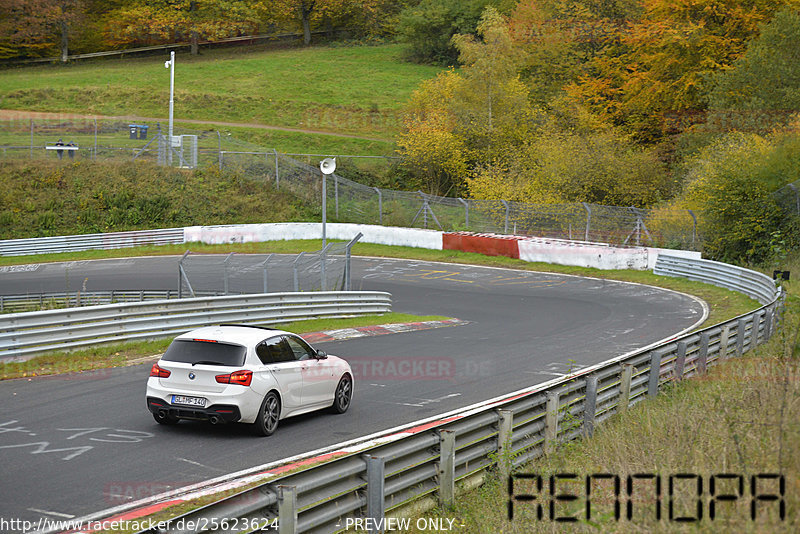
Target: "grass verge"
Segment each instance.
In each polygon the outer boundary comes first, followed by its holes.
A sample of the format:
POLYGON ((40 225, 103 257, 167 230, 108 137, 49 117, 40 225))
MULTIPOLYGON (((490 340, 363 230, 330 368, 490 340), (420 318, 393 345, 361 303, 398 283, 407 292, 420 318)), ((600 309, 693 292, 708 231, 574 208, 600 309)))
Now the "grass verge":
MULTIPOLYGON (((89 349, 71 352, 56 352, 38 356, 23 362, 10 362, 0 361, 0 380, 20 378, 32 378, 51 375, 81 373, 87 371, 100 371, 110 368, 138 364, 156 357, 165 351, 172 338, 137 342, 101 346, 89 349)), ((305 333, 342 328, 423 321, 443 320, 449 318, 440 316, 420 316, 397 313, 388 313, 336 319, 325 318, 276 324, 277 328, 301 334, 305 333)))
MULTIPOLYGON (((409 532, 418 534, 417 521, 454 519, 460 533, 629 532, 800 532, 800 398, 800 282, 785 283, 789 297, 782 327, 767 344, 737 359, 728 360, 711 368, 708 374, 671 386, 656 399, 639 404, 624 414, 615 416, 598 428, 592 439, 563 444, 558 450, 519 469, 517 473, 542 476, 543 485, 540 491, 535 480, 515 480, 514 494, 538 495, 538 499, 530 502, 514 501, 513 521, 508 519, 508 482, 490 471, 484 484, 459 496, 454 510, 437 509, 411 520, 409 532), (627 475, 652 474, 661 476, 661 520, 654 517, 657 504, 654 485, 645 482, 635 483, 631 520, 627 518, 627 475), (596 481, 590 496, 592 515, 587 518, 585 476, 602 473, 620 476, 620 499, 615 499, 612 481, 596 481), (753 495, 780 494, 780 481, 760 478, 760 474, 778 474, 784 476, 784 520, 780 514, 780 500, 753 499, 753 495), (556 493, 579 496, 576 500, 555 502, 548 493, 550 476, 574 474, 577 478, 558 480, 556 493), (670 497, 670 475, 685 474, 701 476, 703 487, 698 491, 698 478, 674 480, 674 490, 670 497), (718 499, 711 519, 712 490, 717 496, 732 495, 730 500, 718 499), (715 491, 710 488, 712 475, 731 474, 731 479, 716 478, 715 491), (620 519, 615 518, 615 501, 620 503, 620 519), (757 481, 755 494, 752 485, 754 475, 757 481), (678 517, 701 519, 679 521, 678 517), (543 516, 537 515, 541 503, 543 516)), ((800 269, 800 257, 791 264, 800 269)))

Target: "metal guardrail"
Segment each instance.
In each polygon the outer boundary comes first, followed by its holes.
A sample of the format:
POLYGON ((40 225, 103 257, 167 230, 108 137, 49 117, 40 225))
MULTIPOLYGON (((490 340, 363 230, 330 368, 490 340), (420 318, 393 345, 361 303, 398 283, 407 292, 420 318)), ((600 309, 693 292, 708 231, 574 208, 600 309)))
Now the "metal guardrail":
POLYGON ((150 245, 180 244, 184 243, 184 228, 176 228, 172 229, 163 229, 80 235, 4 240, 0 241, 0 256, 10 256, 81 251, 99 249, 111 249, 150 245))
POLYGON ((724 263, 707 260, 695 260, 673 256, 666 254, 659 254, 653 273, 659 275, 681 277, 714 285, 742 293, 756 300, 762 304, 770 303, 775 297, 776 285, 772 279, 764 274, 724 263))
MULTIPOLYGON (((0 295, 0 313, 7 313, 61 308, 91 306, 124 302, 139 302, 180 298, 180 292, 176 290, 111 290, 106 291, 46 293, 17 295, 0 295)), ((208 291, 199 291, 194 295, 200 297, 217 296, 223 293, 208 291)))
POLYGON ((336 317, 372 313, 383 313, 391 311, 391 294, 383 292, 354 291, 346 292, 279 293, 198 298, 104 305, 88 307, 0 315, 0 359, 24 357, 51 351, 85 348, 100 344, 126 341, 169 337, 200 326, 224 322, 238 322, 252 324, 272 324, 321 317, 336 317))
MULTIPOLYGON (((757 273, 698 259, 682 266, 683 274, 719 285, 737 286, 767 299, 765 306, 733 319, 603 363, 526 391, 509 394, 506 399, 479 408, 446 414, 447 424, 438 424, 408 437, 372 437, 391 442, 369 448, 272 480, 175 518, 166 532, 197 532, 184 525, 206 525, 204 532, 231 532, 235 517, 250 524, 277 524, 281 533, 324 533, 342 530, 348 517, 383 519, 388 512, 401 515, 403 507, 425 496, 435 496, 440 505, 449 506, 454 500, 456 483, 479 475, 490 466, 497 465, 503 475, 562 443, 580 436, 590 436, 597 424, 641 401, 655 396, 664 384, 705 373, 708 366, 743 353, 768 340, 778 325, 782 308, 782 289, 772 286, 771 295, 764 292, 767 287, 753 288, 763 282, 757 273)), ((661 267, 672 261, 665 259, 661 267)))

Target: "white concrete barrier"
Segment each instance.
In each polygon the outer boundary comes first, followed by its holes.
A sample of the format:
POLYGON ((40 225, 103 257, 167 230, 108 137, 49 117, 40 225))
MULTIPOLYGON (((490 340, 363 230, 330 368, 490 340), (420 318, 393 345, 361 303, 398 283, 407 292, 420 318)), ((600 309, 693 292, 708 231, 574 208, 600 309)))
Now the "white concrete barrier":
MULTIPOLYGON (((284 240, 321 239, 321 223, 266 223, 260 224, 186 227, 184 233, 185 242, 199 242, 210 244, 258 242, 284 240)), ((364 235, 359 242, 442 250, 442 231, 345 223, 327 223, 326 234, 329 239, 349 241, 360 232, 364 235)))

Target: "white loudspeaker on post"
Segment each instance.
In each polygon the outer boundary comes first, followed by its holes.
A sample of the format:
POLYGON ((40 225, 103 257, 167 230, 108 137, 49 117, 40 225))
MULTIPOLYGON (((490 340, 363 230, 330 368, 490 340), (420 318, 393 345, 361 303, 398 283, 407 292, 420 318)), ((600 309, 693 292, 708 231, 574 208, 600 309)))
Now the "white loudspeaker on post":
POLYGON ((327 175, 331 174, 335 171, 336 165, 336 158, 324 158, 320 163, 320 169, 322 173, 327 175))

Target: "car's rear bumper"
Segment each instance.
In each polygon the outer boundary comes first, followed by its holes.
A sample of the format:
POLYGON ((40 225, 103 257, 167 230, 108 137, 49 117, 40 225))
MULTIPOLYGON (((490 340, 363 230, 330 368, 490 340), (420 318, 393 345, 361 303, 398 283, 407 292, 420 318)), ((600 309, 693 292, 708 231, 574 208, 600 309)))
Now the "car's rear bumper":
POLYGON ((216 404, 204 408, 172 405, 160 398, 147 396, 147 407, 152 413, 156 414, 162 411, 169 415, 183 419, 205 420, 215 422, 226 422, 231 423, 238 422, 241 418, 239 407, 234 405, 216 404))

